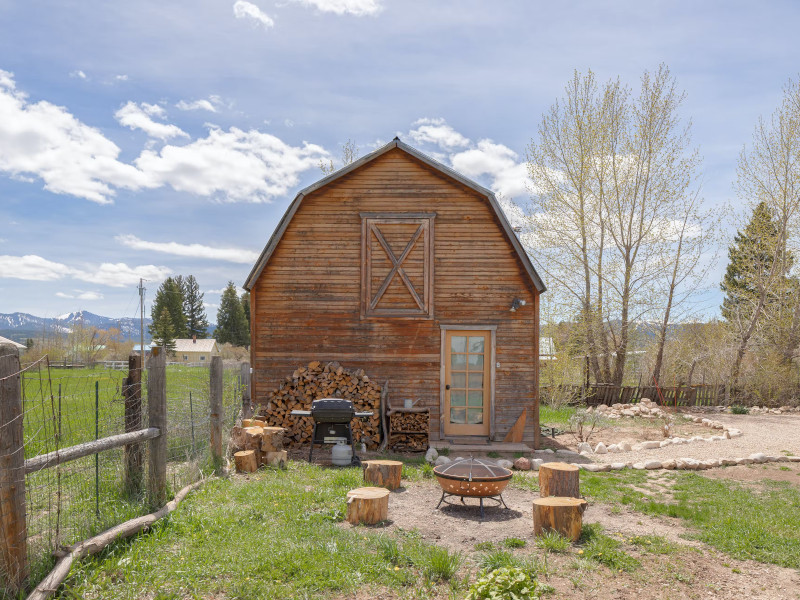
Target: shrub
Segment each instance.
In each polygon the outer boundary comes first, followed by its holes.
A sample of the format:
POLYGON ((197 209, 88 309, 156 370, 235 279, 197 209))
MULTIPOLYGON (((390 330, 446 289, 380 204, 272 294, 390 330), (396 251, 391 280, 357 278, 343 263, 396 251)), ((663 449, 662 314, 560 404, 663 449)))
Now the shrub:
POLYGON ((600 428, 602 423, 600 415, 595 412, 589 412, 585 409, 581 408, 576 411, 569 419, 569 425, 573 434, 579 442, 588 442, 593 433, 600 428))
POLYGON ((733 405, 732 407, 731 405, 731 410, 732 414, 747 414, 750 412, 749 411, 748 407, 740 405, 733 405))
POLYGON ((467 600, 532 600, 536 598, 537 581, 522 569, 511 567, 502 567, 482 575, 471 587, 467 596, 467 600))

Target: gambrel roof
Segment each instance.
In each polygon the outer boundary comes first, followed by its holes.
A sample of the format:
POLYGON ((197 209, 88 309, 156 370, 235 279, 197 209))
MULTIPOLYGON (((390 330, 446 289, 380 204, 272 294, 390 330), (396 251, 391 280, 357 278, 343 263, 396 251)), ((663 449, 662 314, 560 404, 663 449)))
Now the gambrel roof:
POLYGON ((325 177, 300 191, 288 208, 251 271, 244 285, 244 289, 251 290, 278 244, 293 217, 299 208, 305 196, 352 172, 388 152, 396 148, 405 152, 421 162, 450 178, 486 197, 531 281, 539 293, 544 292, 546 288, 531 262, 498 202, 493 192, 403 142, 396 137, 389 143, 325 177))

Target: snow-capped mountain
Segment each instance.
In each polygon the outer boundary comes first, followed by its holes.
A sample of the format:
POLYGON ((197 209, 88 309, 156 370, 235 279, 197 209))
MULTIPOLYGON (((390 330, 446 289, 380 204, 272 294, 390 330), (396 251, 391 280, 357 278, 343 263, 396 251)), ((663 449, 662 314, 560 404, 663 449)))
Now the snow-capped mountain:
MULTIPOLYGON (((26 339, 40 337, 43 332, 49 334, 68 334, 74 326, 79 325, 101 329, 118 328, 126 339, 138 340, 140 336, 139 319, 129 317, 117 318, 104 317, 87 311, 79 311, 70 313, 53 318, 39 317, 25 313, 0 314, 0 335, 24 344, 26 339)), ((149 342, 149 334, 147 329, 152 319, 146 318, 144 323, 145 327, 145 338, 149 342)))

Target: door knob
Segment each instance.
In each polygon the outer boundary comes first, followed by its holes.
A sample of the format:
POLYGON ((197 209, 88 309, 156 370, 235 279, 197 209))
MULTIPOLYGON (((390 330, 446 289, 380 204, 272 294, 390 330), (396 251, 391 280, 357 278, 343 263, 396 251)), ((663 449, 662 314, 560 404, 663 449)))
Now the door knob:
POLYGON ((450 390, 450 385, 448 384, 446 384, 445 388, 446 390, 450 390))

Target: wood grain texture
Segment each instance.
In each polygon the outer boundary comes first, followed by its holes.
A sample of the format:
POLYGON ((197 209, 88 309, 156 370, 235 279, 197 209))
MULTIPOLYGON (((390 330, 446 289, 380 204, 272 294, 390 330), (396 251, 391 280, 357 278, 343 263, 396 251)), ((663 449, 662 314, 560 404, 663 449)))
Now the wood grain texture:
MULTIPOLYGON (((442 354, 441 326, 485 324, 496 327, 495 382, 494 438, 502 441, 524 409, 531 409, 523 439, 533 443, 538 425, 538 293, 485 197, 398 150, 392 150, 305 197, 251 291, 252 356, 252 403, 266 408, 268 395, 300 366, 312 361, 338 361, 348 370, 363 369, 374 381, 390 381, 390 403, 398 407, 406 397, 417 401, 415 406, 430 408, 430 439, 439 439, 442 420, 440 380, 442 354), (430 237, 433 248, 428 285, 424 280, 426 253, 412 250, 403 264, 415 289, 431 288, 432 316, 363 316, 365 293, 362 285, 363 245, 363 213, 432 215, 430 237), (508 310, 515 296, 527 304, 513 313, 508 310)), ((404 286, 385 289, 383 300, 396 307, 417 305, 404 286)), ((413 233, 386 227, 383 235, 398 257, 413 233)), ((378 274, 386 274, 393 264, 387 259, 378 274)), ((369 284, 376 293, 384 279, 369 284)))
POLYGON ((574 542, 580 538, 582 523, 582 515, 588 505, 585 500, 569 497, 547 497, 534 500, 532 508, 534 535, 539 536, 548 531, 555 531, 574 542))
POLYGON ((541 497, 565 497, 580 498, 579 469, 576 465, 558 462, 540 464, 539 471, 539 484, 541 497))

